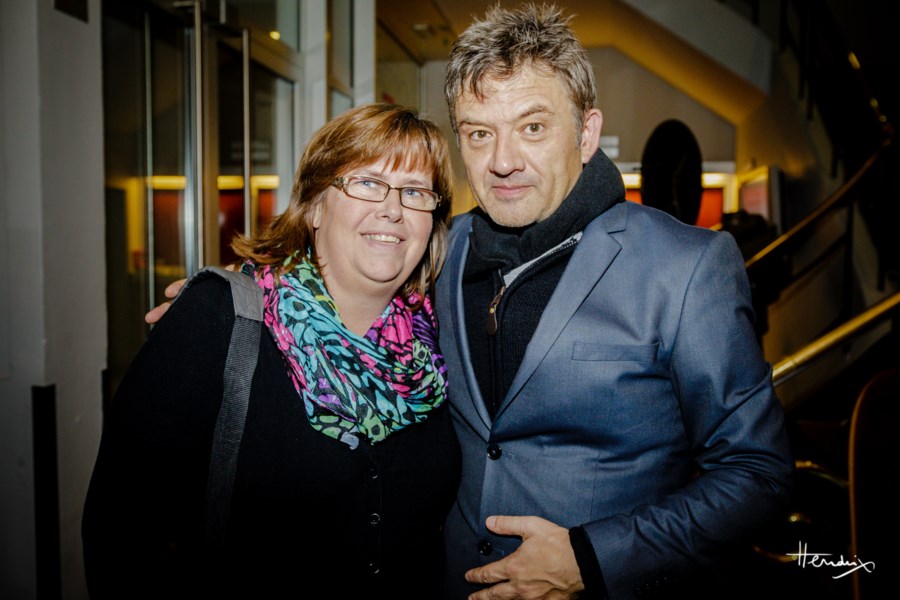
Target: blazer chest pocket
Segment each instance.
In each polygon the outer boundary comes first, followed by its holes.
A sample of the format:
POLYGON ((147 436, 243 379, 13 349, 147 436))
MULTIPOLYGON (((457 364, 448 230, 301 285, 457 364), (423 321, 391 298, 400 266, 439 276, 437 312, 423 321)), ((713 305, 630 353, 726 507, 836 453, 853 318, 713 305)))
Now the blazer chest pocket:
POLYGON ((652 363, 657 360, 658 344, 646 345, 618 345, 596 344, 580 342, 575 342, 573 349, 573 360, 582 361, 623 361, 645 363, 652 363))

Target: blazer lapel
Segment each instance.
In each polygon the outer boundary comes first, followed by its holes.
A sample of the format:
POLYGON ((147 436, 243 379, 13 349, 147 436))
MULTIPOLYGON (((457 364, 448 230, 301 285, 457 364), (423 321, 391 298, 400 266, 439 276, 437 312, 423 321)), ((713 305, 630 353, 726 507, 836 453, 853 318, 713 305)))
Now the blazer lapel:
POLYGON ((529 343, 523 360, 507 394, 494 419, 499 418, 527 382, 546 355, 576 311, 618 255, 622 247, 609 233, 625 229, 625 207, 621 204, 611 208, 588 225, 543 313, 533 336, 529 343))
MULTIPOLYGON (((463 302, 462 283, 463 274, 469 247, 469 233, 471 229, 471 215, 466 215, 456 219, 467 218, 462 224, 462 230, 454 237, 448 250, 448 257, 441 277, 449 277, 449 299, 452 304, 450 308, 451 321, 450 326, 458 352, 459 360, 473 408, 484 426, 489 430, 491 425, 491 419, 486 407, 471 363, 463 302)), ((454 395, 452 386, 461 385, 457 380, 451 380, 451 398, 463 396, 460 394, 454 395)), ((460 411, 466 413, 465 407, 457 406, 460 411)))

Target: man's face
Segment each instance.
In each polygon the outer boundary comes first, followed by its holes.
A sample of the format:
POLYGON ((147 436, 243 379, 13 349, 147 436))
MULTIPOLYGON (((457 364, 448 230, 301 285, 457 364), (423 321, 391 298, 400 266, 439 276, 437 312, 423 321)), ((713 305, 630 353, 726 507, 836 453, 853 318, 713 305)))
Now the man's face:
POLYGON ((510 227, 522 227, 541 221, 551 215, 563 201, 581 174, 583 164, 588 161, 597 148, 602 117, 596 109, 589 111, 582 125, 581 144, 573 115, 573 105, 563 85, 555 75, 546 75, 530 66, 525 66, 512 78, 500 80, 488 78, 483 82, 483 96, 480 100, 466 90, 458 98, 455 109, 459 133, 459 142, 469 181, 477 202, 497 224, 510 227))

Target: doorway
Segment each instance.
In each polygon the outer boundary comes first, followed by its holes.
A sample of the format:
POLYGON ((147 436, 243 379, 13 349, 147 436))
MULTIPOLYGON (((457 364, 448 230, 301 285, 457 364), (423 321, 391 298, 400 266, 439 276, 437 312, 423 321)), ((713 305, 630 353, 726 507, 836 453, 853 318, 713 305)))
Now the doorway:
MULTIPOLYGON (((283 10, 289 3, 269 3, 282 9, 280 14, 272 10, 270 25, 242 17, 230 3, 166 2, 146 0, 139 2, 103 2, 103 38, 106 252, 108 362, 103 394, 108 401, 149 331, 142 319, 147 310, 165 300, 164 287, 210 264, 226 265, 236 259, 229 245, 235 234, 251 235, 287 207, 296 160, 299 156, 302 61, 296 45, 280 38, 279 30, 298 32, 299 10, 283 10)), ((266 2, 255 2, 256 12, 266 2)))

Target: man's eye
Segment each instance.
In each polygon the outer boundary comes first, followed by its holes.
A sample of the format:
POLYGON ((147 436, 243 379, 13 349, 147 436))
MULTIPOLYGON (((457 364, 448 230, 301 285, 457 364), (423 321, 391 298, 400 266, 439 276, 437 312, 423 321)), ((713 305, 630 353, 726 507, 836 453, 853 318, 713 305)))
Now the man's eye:
POLYGON ((469 134, 470 139, 477 141, 483 140, 487 138, 489 134, 483 130, 476 130, 469 134))
POLYGON ((526 132, 535 134, 542 132, 544 128, 542 124, 538 123, 531 123, 526 126, 526 132))

